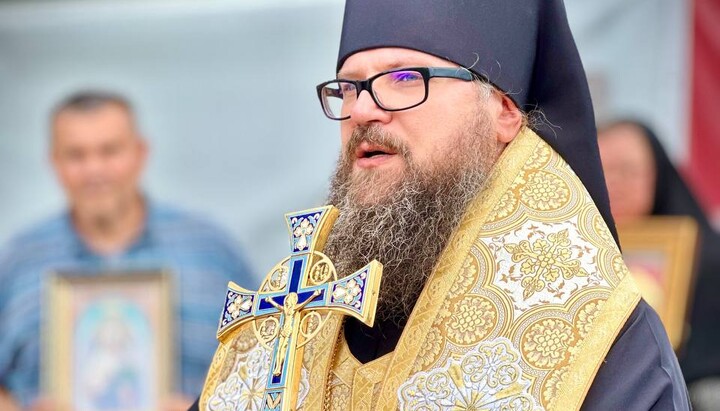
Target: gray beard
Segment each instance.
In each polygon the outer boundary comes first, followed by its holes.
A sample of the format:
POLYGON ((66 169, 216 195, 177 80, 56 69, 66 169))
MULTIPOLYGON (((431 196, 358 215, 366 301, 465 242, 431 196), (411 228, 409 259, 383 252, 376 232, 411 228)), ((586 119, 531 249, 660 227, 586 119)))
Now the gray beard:
POLYGON ((410 314, 429 276, 468 206, 485 185, 487 176, 502 148, 496 141, 485 111, 471 122, 470 129, 460 131, 457 145, 429 168, 422 169, 415 164, 401 141, 375 126, 357 128, 340 159, 334 176, 331 181, 328 203, 336 206, 340 211, 340 215, 328 239, 324 252, 333 260, 339 276, 349 275, 375 259, 383 264, 383 276, 381 284, 376 318, 403 326, 410 314), (391 184, 381 184, 389 176, 370 171, 358 176, 352 174, 354 148, 363 141, 381 144, 396 150, 406 161, 405 171, 391 184), (372 193, 372 202, 366 199, 372 193))

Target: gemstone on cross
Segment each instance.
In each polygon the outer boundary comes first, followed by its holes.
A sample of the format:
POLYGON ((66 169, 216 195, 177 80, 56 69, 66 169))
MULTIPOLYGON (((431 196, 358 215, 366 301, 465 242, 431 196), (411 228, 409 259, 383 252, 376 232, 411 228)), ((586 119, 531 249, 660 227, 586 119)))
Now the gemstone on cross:
POLYGON ((287 214, 286 219, 290 236, 291 254, 270 271, 256 293, 230 282, 218 330, 218 339, 224 344, 234 330, 251 321, 257 340, 272 352, 264 399, 263 410, 295 410, 304 345, 318 333, 331 312, 353 316, 371 327, 374 321, 382 269, 382 265, 374 260, 366 266, 354 273, 339 279, 331 260, 321 252, 339 212, 332 205, 319 208, 287 214), (319 313, 320 322, 313 327, 303 321, 306 315, 314 311, 319 313))

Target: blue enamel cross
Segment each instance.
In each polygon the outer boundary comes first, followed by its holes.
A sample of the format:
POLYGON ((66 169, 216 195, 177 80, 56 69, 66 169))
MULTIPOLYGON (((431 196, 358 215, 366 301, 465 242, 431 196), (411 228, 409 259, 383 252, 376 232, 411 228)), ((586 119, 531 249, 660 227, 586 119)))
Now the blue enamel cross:
POLYGON ((270 271, 257 292, 249 291, 231 282, 226 297, 225 306, 218 330, 218 339, 223 342, 240 326, 251 321, 257 340, 272 352, 263 402, 263 410, 287 411, 296 409, 304 345, 319 332, 330 312, 353 316, 371 327, 374 322, 382 265, 376 260, 351 275, 338 279, 333 265, 329 258, 320 252, 338 215, 338 210, 331 206, 318 208, 285 215, 291 239, 291 254, 270 271))

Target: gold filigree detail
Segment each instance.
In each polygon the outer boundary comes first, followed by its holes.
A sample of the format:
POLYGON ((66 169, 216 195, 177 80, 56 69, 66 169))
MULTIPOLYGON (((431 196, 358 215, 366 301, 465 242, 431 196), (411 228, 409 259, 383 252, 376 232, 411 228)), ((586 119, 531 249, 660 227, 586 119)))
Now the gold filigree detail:
POLYGON ((269 276, 262 282, 260 289, 263 292, 277 292, 283 290, 287 286, 289 270, 287 264, 290 258, 287 258, 274 266, 269 276))
MULTIPOLYGON (((350 387, 340 382, 338 384, 333 386, 330 390, 330 410, 349 410, 350 408, 351 392, 350 387)), ((339 379, 336 381, 340 381, 339 379)))
POLYGON ((228 378, 218 385, 213 394, 209 399, 207 407, 208 411, 220 411, 241 409, 246 410, 262 410, 263 400, 269 365, 270 357, 269 352, 258 346, 253 350, 241 361, 237 361, 228 378))
POLYGON ((615 241, 605 222, 600 214, 597 213, 593 215, 593 219, 592 221, 594 230, 603 241, 608 245, 615 246, 615 241))
POLYGON ((312 281, 313 285, 322 284, 328 281, 332 274, 330 265, 323 261, 320 261, 313 267, 310 274, 310 278, 312 281))
POLYGON ((568 229, 564 229, 559 232, 548 234, 546 239, 535 240, 532 244, 527 240, 521 241, 517 244, 506 244, 505 249, 511 253, 512 262, 522 262, 520 270, 524 275, 521 284, 524 289, 523 296, 526 300, 537 292, 544 290, 548 282, 553 283, 561 276, 567 280, 576 277, 585 277, 589 275, 581 265, 581 261, 572 258, 571 243, 568 237, 568 229))
POLYGON ((448 339, 454 343, 460 345, 471 345, 480 341, 490 333, 497 323, 497 309, 491 301, 481 296, 473 295, 466 296, 455 305, 453 313, 447 321, 446 331, 448 339))
POLYGON ((506 191, 503 195, 498 202, 496 206, 493 210, 491 214, 488 218, 488 222, 495 222, 511 215, 515 212, 517 208, 519 203, 515 194, 511 191, 506 191))
POLYGON ((613 257, 612 262, 612 267, 615 272, 618 279, 622 279, 629 274, 629 270, 623 260, 622 255, 618 254, 613 257))
POLYGON ((254 337, 252 332, 248 329, 244 329, 238 333, 236 337, 228 344, 226 346, 224 361, 218 362, 218 364, 222 364, 219 375, 223 381, 229 376, 236 364, 245 360, 249 352, 258 346, 257 341, 254 337))
POLYGON ((270 316, 253 323, 253 330, 258 341, 268 349, 272 351, 273 349, 271 344, 279 334, 280 330, 280 323, 277 317, 270 316))
POLYGON ((545 172, 539 171, 529 175, 527 182, 521 191, 520 200, 526 205, 532 209, 540 211, 550 211, 559 209, 566 205, 570 199, 570 190, 568 186, 562 179, 555 175, 545 172))
POLYGON ((301 325, 300 331, 309 338, 312 338, 311 335, 317 331, 318 331, 322 322, 322 317, 317 311, 312 311, 305 314, 300 323, 301 325))
POLYGON ((299 338, 298 347, 303 347, 317 335, 321 331, 327 320, 330 314, 328 313, 322 314, 316 311, 309 311, 300 319, 300 334, 302 338, 299 338))
POLYGON ((538 169, 542 168, 547 165, 550 161, 553 153, 549 146, 542 144, 538 145, 536 149, 529 158, 525 166, 525 169, 538 169))
POLYGON ((433 323, 433 325, 437 325, 442 324, 445 320, 445 319, 453 314, 451 310, 450 309, 451 302, 448 298, 441 303, 441 304, 437 317, 433 323))
POLYGON ((432 328, 422 344, 414 369, 415 372, 419 371, 425 367, 434 363, 440 354, 444 341, 442 333, 436 328, 432 328))
POLYGON ((555 398, 561 387, 564 381, 564 378, 568 369, 568 365, 558 369, 551 372, 544 385, 544 389, 542 391, 542 397, 543 405, 547 407, 553 398, 555 398))
POLYGON ((333 263, 326 255, 316 250, 313 254, 313 264, 309 271, 308 282, 310 286, 320 285, 337 279, 337 274, 333 263))
POLYGON ((450 359, 444 367, 417 373, 401 386, 398 391, 399 408, 404 410, 541 410, 530 392, 530 381, 523 375, 519 362, 519 354, 510 341, 502 337, 493 341, 481 343, 457 360, 450 359))
POLYGON ((522 339, 522 351, 527 362, 532 366, 539 369, 550 369, 554 368, 563 362, 566 358, 576 338, 572 325, 562 319, 554 318, 546 318, 532 325, 525 333, 522 339))
POLYGON ((477 281, 478 269, 478 263, 476 258, 471 253, 463 263, 460 274, 450 288, 448 298, 452 298, 459 295, 466 293, 474 286, 477 281))
POLYGON ((252 334, 249 329, 245 328, 238 335, 231 344, 234 350, 240 353, 246 353, 252 349, 257 346, 257 341, 252 334))
POLYGON ((605 303, 605 300, 595 300, 587 303, 580 308, 576 314, 575 325, 581 337, 584 338, 590 331, 595 320, 596 319, 605 303))
MULTIPOLYGON (((615 280, 608 286, 603 285, 607 278, 626 272, 620 258, 615 259, 614 241, 608 242, 597 224, 602 223, 597 212, 577 215, 594 206, 573 172, 556 153, 529 130, 517 137, 503 153, 503 170, 512 170, 501 175, 502 186, 492 186, 469 210, 423 292, 395 352, 387 357, 388 369, 383 368, 379 377, 367 380, 367 389, 357 390, 357 384, 353 384, 352 404, 331 404, 342 409, 398 409, 399 388, 422 371, 422 367, 437 367, 452 361, 456 366, 447 368, 447 376, 456 376, 459 383, 468 376, 459 365, 464 352, 490 343, 484 340, 472 347, 459 349, 443 335, 458 302, 471 290, 483 285, 478 278, 469 286, 464 278, 467 259, 472 252, 478 257, 477 245, 470 251, 470 243, 480 244, 481 262, 497 268, 479 272, 479 277, 487 276, 488 291, 493 293, 492 303, 498 304, 498 324, 494 330, 507 338, 510 349, 517 353, 519 368, 507 367, 508 371, 516 370, 521 383, 500 386, 502 394, 526 393, 535 396, 536 409, 544 405, 553 410, 578 410, 596 371, 612 341, 639 298, 634 290, 615 290, 615 280), (523 304, 521 281, 538 273, 521 272, 522 263, 538 256, 529 255, 517 261, 504 252, 506 243, 518 248, 523 239, 528 240, 528 250, 534 254, 541 254, 533 248, 534 240, 543 239, 551 247, 549 233, 568 228, 572 243, 568 260, 579 260, 592 278, 565 282, 563 271, 547 274, 556 284, 541 276, 548 290, 523 304), (579 201, 579 207, 551 213, 526 207, 519 201, 524 186, 538 169, 558 175, 571 190, 570 201, 579 201), (548 316, 576 327, 569 336, 558 337, 557 346, 567 345, 555 368, 534 368, 528 360, 524 344, 535 344, 537 361, 552 363, 555 359, 542 360, 539 343, 529 337, 534 325, 542 325, 548 316), (596 318, 589 302, 604 300, 606 296, 595 298, 595 291, 605 292, 614 300, 606 302, 612 309, 601 309, 596 318), (507 206, 508 216, 497 218, 500 199, 508 196, 508 190, 512 190, 516 206, 507 206), (487 224, 489 209, 494 209, 492 218, 503 219, 502 223, 487 224), (525 322, 527 305, 534 311, 529 324, 525 322), (558 310, 545 310, 548 304, 558 304, 558 310), (509 276, 509 280, 498 286, 500 276, 509 276), (462 290, 452 298, 447 298, 451 290, 462 290), (567 223, 577 218, 579 228, 567 223), (551 288, 564 291, 560 297, 551 288), (544 228, 561 223, 561 228, 544 228), (436 336, 443 340, 435 346, 436 336)), ((332 316, 312 343, 305 346, 303 364, 312 368, 310 379, 312 389, 302 406, 303 410, 323 409, 328 376, 335 338, 340 329, 338 316, 332 316)), ((428 409, 449 409, 474 406, 480 402, 469 393, 466 397, 450 396, 447 406, 428 409)), ((218 358, 225 358, 227 347, 221 343, 218 358)), ((413 409, 400 399, 400 409, 413 409)), ((506 404, 494 403, 499 410, 506 404)), ((534 336, 541 336, 536 326, 534 336)), ((354 377, 356 382, 362 369, 354 377)))

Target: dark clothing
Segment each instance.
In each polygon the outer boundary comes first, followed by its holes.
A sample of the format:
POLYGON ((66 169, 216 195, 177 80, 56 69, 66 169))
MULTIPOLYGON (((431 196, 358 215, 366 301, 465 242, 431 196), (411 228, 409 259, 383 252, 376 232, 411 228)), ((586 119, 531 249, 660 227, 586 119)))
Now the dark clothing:
POLYGON ((599 411, 612 410, 690 410, 687 392, 681 371, 663 326, 654 310, 641 300, 624 327, 600 368, 581 408, 584 411, 595 410, 599 411))
POLYGON ((652 215, 663 216, 663 215, 692 216, 698 224, 700 231, 698 259, 696 266, 695 291, 690 311, 689 337, 679 355, 682 369, 687 381, 691 382, 701 378, 720 375, 720 329, 717 322, 720 317, 720 300, 717 296, 720 285, 720 237, 710 224, 698 202, 667 155, 655 133, 643 123, 632 120, 623 120, 613 124, 625 124, 637 127, 642 131, 652 149, 656 173, 655 199, 652 215))

